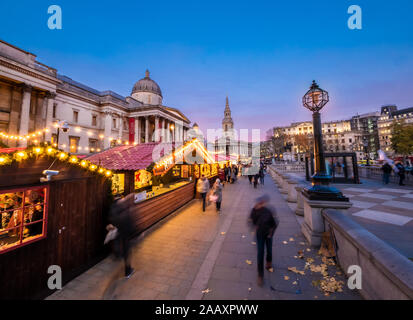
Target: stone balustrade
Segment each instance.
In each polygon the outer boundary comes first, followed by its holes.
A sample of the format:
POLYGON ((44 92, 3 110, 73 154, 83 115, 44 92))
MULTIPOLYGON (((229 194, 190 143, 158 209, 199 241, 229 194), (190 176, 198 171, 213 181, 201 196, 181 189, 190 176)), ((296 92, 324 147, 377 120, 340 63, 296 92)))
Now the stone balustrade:
POLYGON ((358 291, 365 299, 380 300, 413 300, 413 263, 394 249, 351 219, 340 212, 335 210, 325 210, 322 214, 324 220, 325 228, 333 237, 332 242, 337 244, 335 247, 337 260, 343 270, 347 272, 350 266, 355 266, 360 267, 361 273, 361 287, 358 291))

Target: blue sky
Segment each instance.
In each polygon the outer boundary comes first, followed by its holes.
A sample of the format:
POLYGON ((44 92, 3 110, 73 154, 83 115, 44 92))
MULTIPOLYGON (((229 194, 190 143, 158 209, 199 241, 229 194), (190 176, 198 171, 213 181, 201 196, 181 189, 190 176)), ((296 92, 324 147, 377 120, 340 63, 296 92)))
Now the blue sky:
POLYGON ((331 100, 323 112, 323 120, 345 119, 354 114, 378 110, 382 104, 394 103, 401 107, 413 107, 413 18, 413 2, 408 0, 378 0, 246 1, 240 0, 178 1, 39 1, 2 2, 0 13, 0 38, 37 55, 39 61, 56 68, 58 72, 99 90, 111 90, 125 96, 129 95, 134 83, 143 77, 146 67, 151 71, 151 76, 161 87, 166 105, 179 108, 203 129, 220 127, 225 105, 225 96, 228 95, 236 128, 260 128, 263 132, 272 126, 288 124, 293 121, 311 120, 311 114, 301 106, 301 98, 313 80, 317 80, 321 87, 329 91, 331 100), (49 30, 47 26, 47 7, 53 4, 61 5, 63 15, 63 30, 49 30), (347 26, 347 8, 354 3, 363 9, 363 30, 350 30, 347 26))

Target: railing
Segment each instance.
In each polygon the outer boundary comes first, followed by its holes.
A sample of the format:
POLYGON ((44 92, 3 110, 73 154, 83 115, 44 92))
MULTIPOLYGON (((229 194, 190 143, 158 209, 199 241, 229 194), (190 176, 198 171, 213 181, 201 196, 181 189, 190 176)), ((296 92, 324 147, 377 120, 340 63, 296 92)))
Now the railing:
MULTIPOLYGON (((383 180, 383 172, 380 167, 369 167, 363 166, 365 167, 359 167, 359 172, 360 178, 364 178, 381 181, 383 180)), ((406 177, 404 181, 404 184, 411 186, 413 186, 413 176, 411 171, 406 171, 405 175, 406 177)), ((394 183, 398 184, 399 182, 399 175, 393 171, 391 172, 389 181, 390 183, 394 183)))
POLYGON ((272 165, 275 168, 282 171, 289 172, 305 172, 305 165, 301 163, 277 163, 272 165))

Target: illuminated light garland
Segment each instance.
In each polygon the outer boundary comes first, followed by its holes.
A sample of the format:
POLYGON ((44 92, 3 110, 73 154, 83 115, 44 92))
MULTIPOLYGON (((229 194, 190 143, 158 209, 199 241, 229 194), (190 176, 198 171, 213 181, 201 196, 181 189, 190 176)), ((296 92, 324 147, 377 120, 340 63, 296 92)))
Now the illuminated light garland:
POLYGON ((89 161, 85 160, 81 160, 76 156, 65 152, 46 144, 44 147, 35 146, 24 149, 26 150, 15 151, 14 153, 10 153, 0 154, 0 166, 10 165, 13 161, 20 162, 27 159, 32 158, 36 158, 39 156, 44 155, 52 157, 55 157, 61 161, 70 163, 70 164, 79 166, 90 171, 95 172, 95 171, 107 177, 109 177, 113 174, 111 170, 106 169, 100 166, 93 164, 89 161))
MULTIPOLYGON (((0 132, 0 139, 16 140, 23 141, 32 140, 39 137, 40 136, 44 134, 42 133, 51 132, 50 128, 45 128, 41 130, 40 130, 24 135, 9 134, 5 132, 0 132)), ((117 144, 122 144, 129 145, 129 141, 125 140, 123 141, 119 139, 115 139, 112 137, 105 137, 105 135, 99 133, 98 137, 103 140, 105 139, 109 139, 109 141, 117 140, 117 144)), ((75 132, 80 132, 84 130, 88 137, 95 135, 94 134, 91 130, 87 129, 82 129, 81 127, 77 126, 73 128, 75 132)), ((56 128, 57 130, 58 126, 55 122, 51 127, 56 128)), ((40 142, 36 139, 36 140, 32 141, 36 144, 40 142)), ((57 145, 54 146, 57 147, 57 145)))
POLYGON ((176 150, 173 154, 167 156, 159 160, 157 164, 156 163, 155 168, 158 168, 165 167, 165 171, 164 172, 168 171, 172 166, 169 166, 175 163, 177 158, 179 159, 183 159, 186 150, 193 146, 195 146, 196 150, 201 152, 201 156, 202 154, 205 160, 206 159, 208 164, 215 163, 214 159, 212 157, 208 152, 204 150, 204 148, 199 142, 195 137, 192 141, 176 150))

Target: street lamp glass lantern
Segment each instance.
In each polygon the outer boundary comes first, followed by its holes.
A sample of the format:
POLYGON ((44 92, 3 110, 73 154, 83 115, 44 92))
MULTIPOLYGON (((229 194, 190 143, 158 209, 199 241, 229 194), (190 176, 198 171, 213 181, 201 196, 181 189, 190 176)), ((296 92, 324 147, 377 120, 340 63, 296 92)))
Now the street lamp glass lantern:
POLYGON ((314 79, 313 82, 311 86, 309 91, 304 95, 303 100, 303 105, 311 111, 313 112, 317 112, 321 110, 329 101, 329 99, 328 92, 320 88, 319 87, 317 83, 316 83, 314 79))

